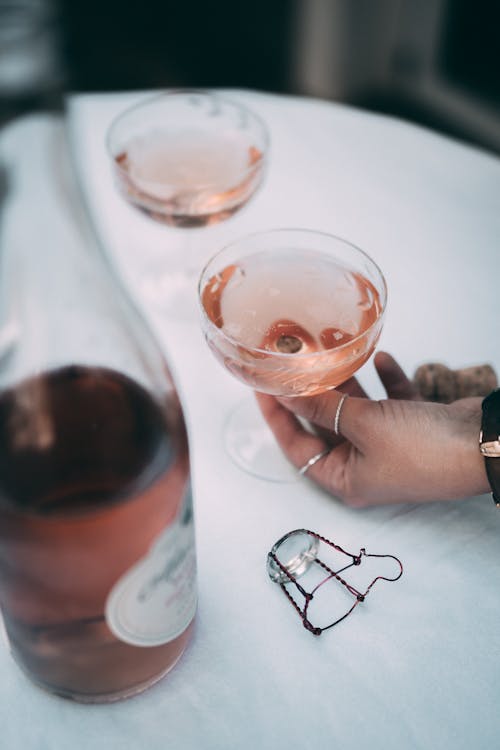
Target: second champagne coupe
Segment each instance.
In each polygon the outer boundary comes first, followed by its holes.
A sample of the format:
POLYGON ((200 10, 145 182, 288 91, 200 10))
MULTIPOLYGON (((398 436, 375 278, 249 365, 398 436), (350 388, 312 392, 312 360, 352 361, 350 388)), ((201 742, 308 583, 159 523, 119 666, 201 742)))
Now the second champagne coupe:
MULTIPOLYGON (((227 246, 210 260, 201 274, 199 289, 203 331, 209 346, 217 358, 235 377, 258 391, 279 396, 311 396, 335 388, 351 377, 371 355, 381 332, 387 297, 385 280, 376 263, 363 251, 339 237, 309 230, 285 229, 253 234, 227 246)), ((282 464, 269 465, 269 431, 251 423, 257 415, 257 405, 237 409, 228 422, 226 445, 231 456, 241 467, 255 475, 278 481, 291 478, 291 471, 282 464), (267 458, 267 467, 263 463, 264 454, 267 458)))
POLYGON ((107 134, 107 145, 117 186, 126 200, 153 220, 183 230, 180 258, 165 245, 165 283, 156 283, 157 300, 163 307, 161 296, 177 285, 183 294, 190 278, 197 277, 201 263, 194 252, 192 230, 216 224, 230 217, 245 205, 261 184, 267 162, 269 139, 266 126, 258 116, 242 104, 210 91, 196 90, 172 90, 146 100, 124 111, 112 123, 107 134), (186 229, 192 229, 187 237, 186 229))

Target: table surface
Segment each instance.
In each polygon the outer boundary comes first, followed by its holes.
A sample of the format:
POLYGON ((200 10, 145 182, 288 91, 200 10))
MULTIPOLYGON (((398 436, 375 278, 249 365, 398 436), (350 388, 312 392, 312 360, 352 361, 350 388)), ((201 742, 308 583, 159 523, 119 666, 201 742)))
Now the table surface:
MULTIPOLYGON (((162 682, 134 699, 112 705, 89 707, 62 700, 35 688, 13 664, 6 645, 0 644, 0 722, 3 750, 58 750, 64 748, 181 750, 362 748, 491 748, 498 744, 500 717, 497 704, 500 651, 500 516, 488 496, 458 502, 396 505, 360 510, 348 509, 304 478, 278 485, 244 474, 223 452, 223 426, 229 410, 249 393, 210 356, 195 317, 175 319, 150 298, 151 280, 165 269, 166 254, 181 251, 187 233, 154 224, 127 206, 114 191, 103 138, 112 116, 145 94, 73 96, 65 119, 38 115, 13 124, 0 134, 0 154, 33 180, 49 158, 49 143, 69 130, 76 171, 98 234, 170 359, 185 406, 192 453, 199 577, 199 609, 194 637, 180 662, 162 682), (406 571, 397 583, 383 585, 342 624, 318 638, 311 636, 266 572, 266 553, 279 537, 294 528, 312 528, 350 550, 397 554, 406 571)), ((494 157, 405 122, 315 100, 233 91, 231 96, 247 103, 263 117, 271 130, 272 156, 265 185, 243 211, 221 225, 191 234, 200 260, 226 242, 248 232, 275 227, 300 226, 336 233, 365 249, 385 271, 389 291, 387 318, 379 346, 394 353, 410 374, 424 361, 441 361, 453 368, 489 362, 500 372, 498 297, 500 217, 500 161, 494 157)), ((34 202, 28 178, 17 189, 27 211, 49 211, 42 194, 34 202)), ((370 362, 360 371, 360 380, 375 398, 383 396, 370 362)))

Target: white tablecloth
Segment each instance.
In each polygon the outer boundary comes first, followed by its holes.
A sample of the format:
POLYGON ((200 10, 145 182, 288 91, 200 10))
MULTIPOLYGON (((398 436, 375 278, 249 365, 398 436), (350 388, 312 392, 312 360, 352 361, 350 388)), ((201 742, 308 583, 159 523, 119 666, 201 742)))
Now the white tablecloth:
MULTIPOLYGON (((241 472, 223 452, 222 431, 227 412, 248 392, 216 363, 202 339, 196 319, 173 319, 149 300, 147 282, 185 242, 185 232, 158 226, 127 206, 115 192, 104 147, 104 133, 114 114, 141 95, 74 96, 67 115, 77 172, 98 233, 169 355, 186 408, 192 452, 199 575, 199 612, 194 637, 181 661, 163 681, 139 697, 115 705, 88 707, 56 698, 34 687, 12 662, 6 646, 0 646, 0 747, 4 750, 127 749, 223 750, 351 748, 436 750, 497 747, 500 734, 498 694, 500 678, 500 515, 486 495, 465 501, 350 510, 304 479, 284 484, 269 483, 241 472), (284 596, 266 575, 266 553, 287 530, 304 527, 318 531, 348 549, 399 555, 406 571, 398 583, 383 584, 344 622, 318 639, 306 632, 284 596)), ((496 158, 404 122, 322 102, 243 92, 230 92, 260 113, 270 127, 272 142, 270 170, 263 188, 243 211, 220 226, 193 233, 201 259, 227 241, 252 230, 300 225, 346 236, 373 256, 385 272, 389 290, 387 319, 380 346, 394 353, 410 373, 423 361, 441 361, 453 367, 490 362, 500 373, 499 314, 500 161, 496 158)), ((40 170, 49 138, 61 136, 61 121, 37 116, 11 126, 0 135, 0 151, 22 170, 40 170)), ((369 362, 359 376, 376 398, 383 395, 369 362)), ((25 212, 49 210, 42 195, 35 202, 27 189, 25 212)))

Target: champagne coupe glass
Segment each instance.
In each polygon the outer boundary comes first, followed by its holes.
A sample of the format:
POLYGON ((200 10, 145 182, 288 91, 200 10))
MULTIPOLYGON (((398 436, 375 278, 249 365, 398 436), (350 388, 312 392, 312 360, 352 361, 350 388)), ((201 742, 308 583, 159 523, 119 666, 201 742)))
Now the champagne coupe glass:
MULTIPOLYGON (((353 375, 371 355, 381 332, 387 297, 385 280, 378 266, 365 252, 345 240, 330 234, 304 229, 279 229, 253 234, 230 244, 216 254, 203 269, 199 283, 199 298, 203 331, 208 345, 216 357, 237 379, 258 391, 279 396, 311 396, 337 387, 353 375)), ((251 474, 275 481, 290 481, 296 474, 283 458, 255 403, 246 402, 235 409, 226 422, 225 437, 226 450, 237 464, 251 474)))
POLYGON ((129 203, 155 221, 182 230, 183 237, 180 243, 180 253, 169 251, 167 238, 165 242, 165 274, 155 275, 151 291, 161 308, 169 307, 178 314, 192 287, 192 302, 195 307, 195 283, 203 261, 195 255, 200 243, 193 240, 194 230, 218 223, 229 218, 246 204, 262 182, 268 157, 269 138, 266 126, 258 116, 242 104, 210 91, 198 90, 171 90, 143 101, 119 114, 110 125, 106 140, 116 183, 120 192, 129 203))

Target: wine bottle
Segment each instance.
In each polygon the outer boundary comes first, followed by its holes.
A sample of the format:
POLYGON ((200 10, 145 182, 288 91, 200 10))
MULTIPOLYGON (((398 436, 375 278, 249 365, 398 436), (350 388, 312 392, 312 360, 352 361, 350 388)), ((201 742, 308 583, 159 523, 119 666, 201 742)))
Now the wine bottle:
POLYGON ((16 661, 33 681, 55 693, 84 702, 105 702, 136 694, 161 678, 178 661, 188 642, 196 609, 196 562, 188 444, 183 412, 165 357, 95 238, 74 179, 62 121, 46 115, 11 124, 0 136, 0 153, 9 177, 0 230, 1 263, 0 384, 0 606, 11 651, 16 661))

